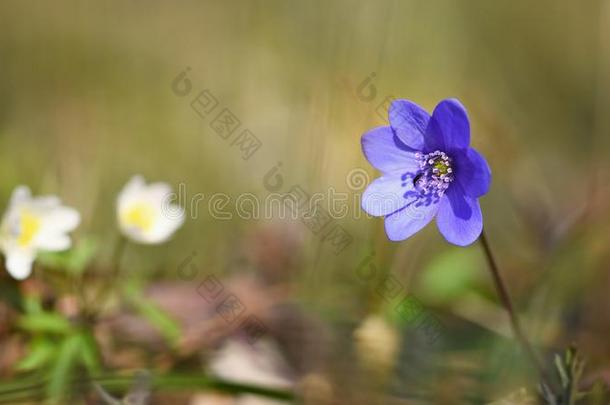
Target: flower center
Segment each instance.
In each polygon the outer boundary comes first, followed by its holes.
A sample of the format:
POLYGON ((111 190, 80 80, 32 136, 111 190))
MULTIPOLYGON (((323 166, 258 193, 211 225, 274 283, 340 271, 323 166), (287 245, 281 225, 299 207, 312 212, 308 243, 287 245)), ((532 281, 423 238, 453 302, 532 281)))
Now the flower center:
POLYGON ((22 248, 30 244, 39 230, 41 226, 41 222, 39 218, 31 213, 27 211, 23 211, 20 216, 18 228, 18 235, 17 242, 22 248))
POLYGON ((452 165, 452 159, 445 153, 438 150, 427 154, 417 153, 417 157, 419 161, 420 171, 413 181, 415 187, 420 193, 425 195, 430 194, 435 194, 439 197, 443 195, 446 190, 454 179, 452 165))
POLYGON ((124 214, 122 219, 126 225, 138 228, 143 231, 146 232, 151 229, 155 219, 155 211, 151 205, 143 203, 136 203, 127 210, 124 214))

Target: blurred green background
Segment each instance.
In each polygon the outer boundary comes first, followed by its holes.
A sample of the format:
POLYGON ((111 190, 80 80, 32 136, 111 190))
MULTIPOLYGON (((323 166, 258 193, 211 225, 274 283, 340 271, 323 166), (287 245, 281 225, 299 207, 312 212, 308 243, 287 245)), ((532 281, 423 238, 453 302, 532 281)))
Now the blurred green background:
MULTIPOLYGON (((364 217, 357 205, 350 204, 348 217, 337 221, 354 239, 339 255, 298 220, 236 218, 233 201, 225 209, 234 214, 231 220, 213 219, 206 207, 213 193, 269 195, 262 179, 280 161, 286 188, 296 183, 312 194, 333 188, 357 196, 363 189, 349 188, 346 180, 354 169, 365 169, 370 180, 377 176, 361 154, 359 136, 371 127, 386 124, 377 111, 387 97, 410 98, 430 111, 442 98, 458 97, 469 110, 473 146, 485 154, 493 172, 492 191, 481 200, 486 231, 531 339, 549 355, 574 341, 588 362, 585 380, 610 376, 609 234, 610 70, 610 1, 392 1, 313 1, 57 2, 4 1, 0 3, 0 204, 4 208, 14 187, 27 183, 36 194, 55 193, 84 216, 75 237, 96 236, 101 250, 95 260, 101 268, 110 261, 117 232, 114 208, 117 193, 133 173, 186 188, 187 197, 204 193, 197 218, 189 218, 170 243, 157 247, 129 246, 124 267, 150 285, 178 282, 177 267, 194 251, 200 271, 234 279, 246 274, 263 274, 266 287, 281 286, 281 298, 321 324, 329 338, 301 349, 328 352, 311 370, 295 371, 294 381, 316 372, 338 403, 387 403, 376 394, 399 399, 419 392, 430 403, 463 403, 493 400, 532 383, 534 376, 511 337, 506 318, 497 301, 479 244, 460 249, 447 244, 433 225, 403 243, 390 243, 384 235, 382 219, 364 217), (440 344, 427 345, 395 317, 394 302, 380 297, 376 290, 383 274, 391 274, 444 325, 440 344), (262 141, 262 148, 248 160, 209 126, 217 111, 226 107, 262 141), (384 328, 374 323, 371 347, 359 348, 358 327, 377 313, 398 339, 382 383, 373 378, 358 350, 375 353, 388 345, 384 328), (219 108, 203 119, 190 108, 192 99, 206 88, 219 100, 219 108), (355 272, 372 251, 379 277, 369 283, 361 281, 355 272), (193 91, 183 98, 172 91, 172 81, 187 68, 193 91), (374 73, 370 86, 359 87, 374 73)), ((297 331, 283 342, 307 341, 306 333, 297 331)), ((6 379, 20 377, 1 369, 6 379)), ((196 295, 194 280, 187 291, 196 295)))

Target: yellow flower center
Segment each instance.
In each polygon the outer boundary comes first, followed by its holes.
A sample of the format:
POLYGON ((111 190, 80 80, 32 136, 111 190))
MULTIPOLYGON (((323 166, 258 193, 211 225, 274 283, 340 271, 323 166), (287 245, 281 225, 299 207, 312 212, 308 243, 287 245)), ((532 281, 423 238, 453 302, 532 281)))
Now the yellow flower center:
POLYGON ((22 247, 24 247, 30 244, 39 230, 41 226, 41 222, 39 218, 30 212, 26 211, 23 211, 20 216, 19 230, 19 234, 17 240, 18 244, 22 247))
POLYGON ((449 173, 449 167, 450 167, 447 161, 440 159, 438 159, 434 162, 433 167, 439 171, 437 173, 441 175, 449 173))
POLYGON ((150 204, 142 203, 136 203, 126 210, 123 216, 123 222, 129 226, 137 227, 144 231, 148 231, 152 228, 155 218, 155 211, 150 204))

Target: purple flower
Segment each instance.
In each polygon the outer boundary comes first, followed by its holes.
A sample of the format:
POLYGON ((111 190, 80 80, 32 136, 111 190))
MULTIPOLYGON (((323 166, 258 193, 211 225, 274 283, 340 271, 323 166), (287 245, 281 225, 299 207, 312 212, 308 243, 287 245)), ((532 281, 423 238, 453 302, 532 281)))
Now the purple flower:
POLYGON ((363 194, 362 209, 374 216, 384 216, 386 234, 390 240, 397 241, 406 239, 424 227, 436 216, 439 231, 451 243, 462 246, 472 244, 482 232, 483 223, 478 198, 488 192, 491 179, 491 173, 486 161, 475 149, 469 147, 470 139, 470 125, 465 108, 457 99, 445 99, 438 104, 431 115, 414 103, 407 100, 395 100, 391 105, 389 111, 390 126, 374 128, 362 136, 362 148, 367 160, 376 168, 382 172, 382 176, 371 183, 363 194))

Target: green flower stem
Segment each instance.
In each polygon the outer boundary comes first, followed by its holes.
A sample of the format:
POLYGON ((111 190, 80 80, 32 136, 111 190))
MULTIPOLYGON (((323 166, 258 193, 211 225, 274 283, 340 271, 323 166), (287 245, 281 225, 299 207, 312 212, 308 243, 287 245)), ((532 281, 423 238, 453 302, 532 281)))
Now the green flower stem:
MULTIPOLYGON (((111 264, 111 273, 104 284, 106 285, 96 294, 92 304, 102 306, 109 297, 113 289, 115 281, 121 276, 121 264, 128 241, 123 235, 119 235, 116 243, 114 249, 111 264)), ((85 317, 90 321, 88 322, 93 323, 99 313, 99 309, 90 308, 86 304, 85 317)))
POLYGON ((552 387, 549 383, 548 379, 541 362, 539 360, 537 354, 524 333, 513 305, 506 286, 499 271, 496 261, 490 248, 484 229, 479 239, 482 245, 493 279, 498 295, 503 305, 508 312, 512 329, 515 336, 523 350, 538 372, 541 382, 548 387, 552 387))
POLYGON ((110 282, 111 283, 120 277, 121 269, 121 264, 127 244, 127 239, 121 234, 118 239, 114 250, 112 263, 113 271, 110 282))

